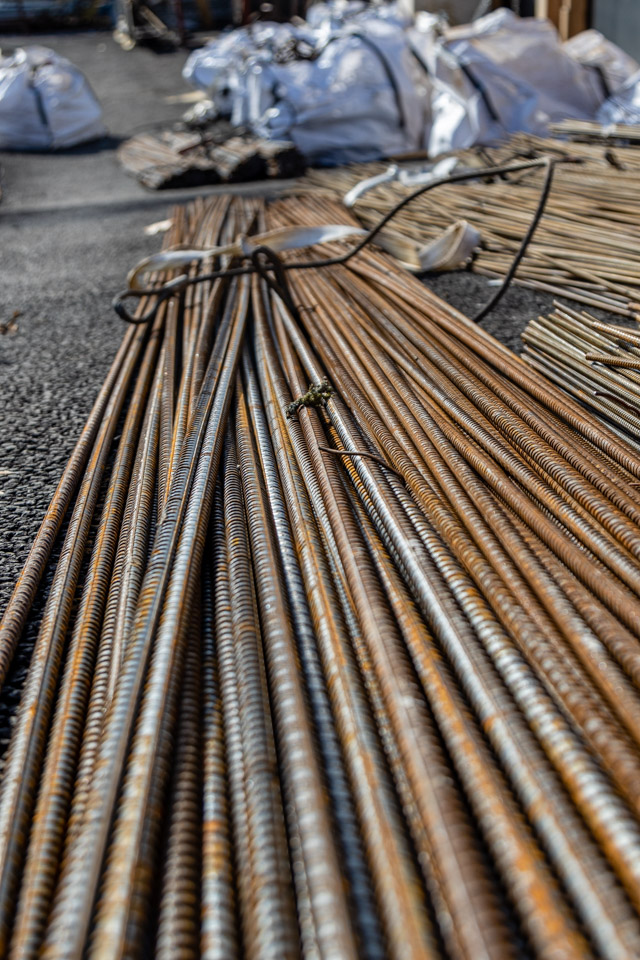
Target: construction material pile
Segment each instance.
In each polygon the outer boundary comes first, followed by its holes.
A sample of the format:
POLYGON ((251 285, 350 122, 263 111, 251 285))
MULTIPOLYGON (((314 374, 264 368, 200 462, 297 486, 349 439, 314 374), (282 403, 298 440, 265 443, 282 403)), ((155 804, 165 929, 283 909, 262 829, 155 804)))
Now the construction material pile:
POLYGON ((621 146, 638 145, 640 141, 640 125, 629 123, 613 123, 605 125, 591 121, 566 120, 550 125, 550 132, 554 135, 559 135, 579 142, 596 143, 621 146))
MULTIPOLYGON (((0 668, 3 681, 65 514, 69 519, 4 765, 0 795, 0 952, 15 959, 148 957, 516 958, 627 960, 640 954, 640 598, 640 461, 638 453, 500 344, 396 267, 387 256, 369 246, 347 265, 261 273, 208 280, 163 303, 151 325, 130 326, 66 469, 0 627, 0 668)), ((272 202, 219 198, 176 211, 167 244, 207 245, 282 226, 350 222, 342 207, 309 196, 272 202)))
POLYGON ((530 321, 522 336, 525 347, 522 358, 583 403, 590 407, 617 430, 637 444, 640 440, 640 337, 636 329, 604 323, 584 312, 580 314, 564 305, 557 303, 552 314, 530 321))
MULTIPOLYGON (((640 307, 640 202, 637 197, 640 174, 640 150, 631 146, 623 147, 585 143, 573 143, 518 134, 498 148, 456 153, 448 169, 458 171, 530 156, 577 157, 581 163, 557 164, 545 211, 515 275, 517 283, 625 317, 634 317, 640 307)), ((424 243, 435 239, 455 223, 469 224, 480 235, 480 243, 468 267, 474 272, 491 278, 505 277, 539 203, 545 172, 539 168, 513 175, 441 186, 434 193, 423 195, 399 212, 385 232, 390 248, 397 237, 424 243)), ((353 200, 353 210, 364 226, 371 226, 420 183, 420 170, 403 172, 378 163, 333 171, 311 170, 306 177, 313 190, 322 189, 331 197, 342 198, 364 180, 388 173, 353 200)))
POLYGON ((212 109, 263 138, 292 140, 310 162, 328 164, 367 161, 422 149, 432 158, 446 151, 492 142, 518 130, 546 136, 549 124, 567 119, 627 122, 614 95, 623 88, 627 100, 640 88, 640 65, 594 29, 583 32, 562 44, 554 26, 548 20, 518 17, 508 9, 498 9, 467 24, 450 27, 444 17, 424 12, 410 17, 404 4, 335 0, 310 6, 306 21, 283 23, 258 22, 219 36, 191 54, 182 73, 186 81, 206 93, 212 109))
POLYGON ((306 165, 304 159, 295 146, 289 142, 259 140, 253 137, 233 137, 217 144, 204 133, 174 132, 167 131, 159 135, 139 134, 123 143, 118 149, 118 158, 126 171, 137 178, 142 185, 151 189, 167 189, 208 184, 234 183, 271 178, 297 177, 304 173, 306 165))

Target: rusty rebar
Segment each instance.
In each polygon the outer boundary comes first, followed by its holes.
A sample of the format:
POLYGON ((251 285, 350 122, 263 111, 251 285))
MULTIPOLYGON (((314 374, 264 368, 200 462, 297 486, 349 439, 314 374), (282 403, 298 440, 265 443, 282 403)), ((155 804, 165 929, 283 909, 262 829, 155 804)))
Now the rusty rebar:
MULTIPOLYGON (((0 783, 0 945, 12 959, 237 958, 500 960, 512 957, 624 960, 640 954, 640 501, 640 456, 621 431, 630 425, 640 384, 636 370, 591 365, 585 354, 635 360, 635 337, 563 308, 532 328, 530 362, 521 360, 369 246, 345 266, 333 244, 322 270, 288 271, 286 292, 266 273, 211 278, 164 303, 152 330, 129 331, 39 534, 4 623, 6 670, 65 511, 71 514, 0 783), (325 377, 331 388, 288 418, 291 402, 325 377), (592 381, 611 426, 578 405, 592 381), (536 370, 566 378, 574 399, 536 370)), ((203 197, 175 215, 171 240, 206 245, 251 229, 351 221, 339 206, 309 194, 271 201, 203 197)), ((192 277, 239 264, 213 259, 188 269, 192 277)), ((626 281, 607 263, 608 297, 626 281)), ((542 261, 534 267, 542 284, 552 279, 542 261)))

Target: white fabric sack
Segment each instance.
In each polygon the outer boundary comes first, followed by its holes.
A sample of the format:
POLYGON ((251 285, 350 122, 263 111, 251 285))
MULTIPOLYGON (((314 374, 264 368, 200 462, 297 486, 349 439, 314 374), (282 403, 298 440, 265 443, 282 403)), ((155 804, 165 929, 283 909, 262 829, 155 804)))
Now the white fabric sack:
MULTIPOLYGON (((547 123, 569 118, 591 119, 603 99, 601 85, 593 73, 583 67, 567 54, 552 23, 548 20, 517 17, 511 10, 499 9, 467 26, 450 29, 447 34, 448 46, 453 49, 459 44, 467 43, 502 70, 536 91, 538 98, 538 115, 547 118, 547 123)), ((491 79, 490 73, 487 77, 488 84, 491 79)))
POLYGON ((80 70, 67 60, 46 47, 18 48, 11 57, 0 58, 0 149, 56 149, 70 147, 105 135, 100 105, 80 70))
POLYGON ((502 138, 509 130, 526 129, 537 132, 544 128, 544 120, 537 121, 537 93, 511 72, 502 68, 464 39, 450 44, 437 37, 430 38, 410 30, 410 44, 424 66, 429 100, 429 114, 425 116, 423 147, 432 156, 502 138))
POLYGON ((612 96, 603 103, 596 116, 597 121, 606 126, 614 124, 625 124, 636 125, 640 124, 640 71, 638 71, 612 96))
POLYGON ((289 23, 280 23, 264 21, 229 31, 189 55, 182 72, 183 78, 194 88, 204 90, 217 107, 219 114, 230 115, 238 98, 244 95, 244 75, 248 61, 268 62, 275 58, 289 45, 295 42, 304 43, 310 48, 316 44, 315 34, 310 28, 297 26, 289 23))
POLYGON ((570 57, 583 66, 595 70, 601 79, 606 97, 613 94, 634 74, 640 69, 640 64, 616 45, 607 39, 598 31, 594 29, 590 29, 577 34, 564 43, 563 48, 570 57))
POLYGON ((253 62, 247 70, 246 85, 248 112, 247 120, 255 133, 268 139, 290 139, 312 161, 320 163, 345 163, 375 159, 382 156, 416 149, 420 141, 423 122, 422 110, 411 76, 410 54, 404 31, 391 23, 370 19, 346 27, 329 42, 314 60, 300 60, 285 64, 253 62))
POLYGON ((425 129, 424 145, 431 155, 491 141, 520 130, 544 136, 548 131, 548 123, 567 118, 592 119, 603 98, 602 85, 595 72, 584 67, 566 53, 550 21, 518 18, 508 9, 500 9, 468 25, 447 30, 441 40, 421 42, 415 32, 410 32, 412 46, 422 55, 433 85, 431 101, 432 121, 425 129))
MULTIPOLYGON (((518 131, 547 136, 549 123, 568 119, 593 119, 604 100, 606 87, 626 78, 637 64, 594 31, 587 31, 563 45, 550 21, 520 18, 503 8, 464 26, 449 28, 441 17, 421 11, 411 24, 400 1, 387 4, 365 4, 360 0, 331 0, 311 7, 305 24, 259 23, 230 32, 189 57, 182 74, 192 84, 206 90, 220 112, 230 114, 233 123, 268 139, 291 139, 312 163, 340 163, 369 160, 422 148, 432 156, 481 143, 490 143, 518 131)), ((633 94, 626 88, 633 117, 633 94)), ((624 109, 617 100, 613 112, 624 109)))
POLYGON ((538 110, 552 121, 568 117, 591 117, 601 101, 600 86, 592 74, 568 56, 559 40, 555 27, 547 20, 518 18, 511 11, 504 9, 491 14, 472 25, 470 29, 460 28, 449 32, 454 42, 467 40, 480 52, 485 54, 491 61, 533 88, 538 95, 538 110))

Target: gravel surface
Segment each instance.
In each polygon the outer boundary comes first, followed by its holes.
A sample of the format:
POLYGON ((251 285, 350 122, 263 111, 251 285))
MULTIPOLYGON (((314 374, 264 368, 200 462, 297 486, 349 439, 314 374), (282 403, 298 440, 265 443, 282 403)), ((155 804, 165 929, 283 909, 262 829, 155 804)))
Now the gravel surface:
MULTIPOLYGON (((0 229, 2 237, 3 297, 0 306, 0 325, 18 311, 17 332, 0 336, 0 612, 4 609, 48 503, 124 331, 109 304, 114 293, 123 287, 127 270, 136 260, 158 248, 158 238, 144 236, 144 225, 165 217, 172 202, 215 190, 147 193, 120 169, 114 151, 121 139, 139 130, 176 120, 186 107, 166 98, 188 91, 180 76, 186 53, 156 54, 143 48, 124 53, 106 33, 87 33, 29 37, 26 41, 49 46, 74 61, 87 75, 103 106, 109 137, 95 144, 56 154, 4 154, 0 159, 3 172, 0 229)), ((519 333, 531 317, 548 310, 552 299, 515 286, 483 325, 516 351, 520 349, 519 333)), ((474 313, 494 292, 485 279, 463 272, 425 280, 439 294, 464 312, 474 313)), ((40 598, 0 701, 0 743, 4 741, 27 666, 42 605, 40 598)), ((25 43, 25 38, 3 38, 2 49, 25 43)))

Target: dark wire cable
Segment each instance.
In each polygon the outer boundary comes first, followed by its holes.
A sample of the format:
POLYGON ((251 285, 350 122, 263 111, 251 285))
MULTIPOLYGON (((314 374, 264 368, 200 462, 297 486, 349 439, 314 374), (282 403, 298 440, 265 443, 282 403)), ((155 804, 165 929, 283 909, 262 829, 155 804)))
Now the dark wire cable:
MULTIPOLYGON (((266 278, 269 269, 273 270, 279 293, 284 294, 289 307, 293 301, 286 294, 285 270, 318 269, 346 263, 374 240, 377 235, 401 210, 423 194, 440 186, 545 166, 547 171, 538 205, 531 223, 511 266, 502 284, 485 307, 473 318, 476 322, 483 318, 498 302, 507 290, 544 211, 550 190, 555 165, 560 162, 580 162, 579 158, 570 157, 559 159, 546 157, 454 173, 422 185, 395 204, 359 242, 343 254, 324 259, 283 263, 276 253, 263 245, 251 253, 252 265, 234 267, 195 276, 181 275, 159 287, 128 289, 116 295, 112 304, 117 315, 126 322, 138 324, 146 323, 153 319, 161 303, 168 298, 175 295, 188 286, 223 278, 239 276, 258 272, 266 278), (139 317, 131 316, 123 302, 129 298, 148 297, 155 298, 149 309, 139 317), (269 262, 259 259, 260 255, 269 262)), ((276 289, 272 278, 270 285, 276 289)))
POLYGON ((516 254, 502 283, 487 303, 472 318, 473 322, 479 322, 484 319, 503 297, 512 281, 523 257, 542 217, 551 188, 556 161, 549 159, 541 193, 533 218, 516 254))

